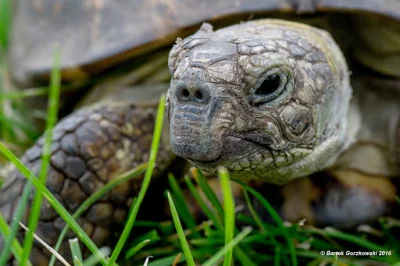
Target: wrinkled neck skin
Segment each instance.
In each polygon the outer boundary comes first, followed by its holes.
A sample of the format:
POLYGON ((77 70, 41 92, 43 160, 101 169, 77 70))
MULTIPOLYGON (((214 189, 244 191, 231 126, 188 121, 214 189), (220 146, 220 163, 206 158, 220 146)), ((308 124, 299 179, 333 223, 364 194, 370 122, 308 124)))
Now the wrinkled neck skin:
POLYGON ((332 167, 339 168, 348 168, 369 174, 388 177, 392 177, 398 174, 398 162, 396 162, 396 148, 399 142, 396 138, 396 134, 399 126, 400 110, 399 102, 400 98, 400 92, 388 87, 382 86, 380 81, 373 84, 367 81, 358 80, 355 78, 352 83, 353 89, 353 95, 348 116, 349 125, 347 134, 352 143, 347 150, 345 150, 332 167))

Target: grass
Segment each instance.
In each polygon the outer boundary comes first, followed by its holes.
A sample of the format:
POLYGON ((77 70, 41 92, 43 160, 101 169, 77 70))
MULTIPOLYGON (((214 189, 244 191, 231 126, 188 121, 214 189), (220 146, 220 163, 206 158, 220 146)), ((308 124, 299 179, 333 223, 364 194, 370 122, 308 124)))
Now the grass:
POLYGON ((79 245, 79 240, 76 238, 72 238, 74 239, 69 239, 69 242, 72 256, 73 260, 74 266, 79 266, 83 264, 83 261, 81 249, 79 245))
MULTIPOLYGON (((139 176, 144 173, 147 168, 146 163, 137 167, 115 179, 111 181, 94 193, 82 203, 72 216, 74 219, 78 219, 85 211, 89 209, 90 206, 94 204, 94 203, 105 195, 115 187, 121 184, 139 176)), ((61 232, 55 246, 55 250, 58 250, 68 231, 69 228, 67 224, 61 232)), ((55 256, 52 256, 49 265, 50 266, 54 265, 55 261, 55 256)))
MULTIPOLYGON (((241 184, 247 192, 250 192, 256 199, 260 201, 263 206, 268 212, 276 223, 281 231, 281 235, 285 238, 289 251, 291 259, 292 265, 295 266, 298 264, 293 244, 288 229, 284 226, 283 222, 278 214, 265 198, 258 192, 254 189, 243 183, 241 183, 241 184)), ((250 204, 249 201, 248 204, 250 204)))
MULTIPOLYGON (((45 112, 32 110, 29 110, 26 105, 26 97, 30 97, 38 93, 38 91, 45 91, 49 93, 48 87, 27 92, 19 92, 12 84, 7 73, 8 65, 7 58, 7 54, 9 31, 11 20, 11 0, 0 0, 0 138, 4 144, 20 156, 28 146, 29 147, 41 134, 40 130, 34 125, 33 120, 41 116, 45 119, 45 112)), ((0 157, 0 165, 5 164, 4 158, 0 157)))
POLYGON ((54 58, 55 58, 54 66, 51 75, 50 93, 49 96, 48 113, 46 122, 45 142, 44 142, 39 173, 39 180, 43 187, 37 187, 35 192, 31 214, 29 221, 28 231, 24 240, 23 249, 24 251, 22 259, 20 262, 24 266, 29 257, 33 243, 33 233, 36 230, 39 219, 43 195, 43 188, 46 183, 47 175, 50 163, 52 132, 57 120, 58 108, 58 100, 60 96, 60 85, 61 81, 60 72, 60 58, 59 51, 56 51, 54 58))
MULTIPOLYGON (((18 231, 19 226, 18 222, 21 218, 26 207, 28 202, 28 198, 32 187, 32 182, 27 182, 24 187, 23 193, 17 206, 15 215, 13 220, 11 224, 11 228, 6 228, 1 231, 8 232, 8 234, 3 234, 5 241, 5 246, 0 255, 0 266, 5 265, 9 256, 10 252, 12 250, 12 243, 15 243, 15 237, 18 231)), ((7 156, 7 152, 10 152, 2 145, 4 144, 0 143, 0 150, 4 149, 6 150, 2 151, 3 155, 7 156)), ((18 257, 22 260, 24 256, 24 252, 22 248, 22 254, 18 257)), ((15 253, 17 250, 15 246, 14 246, 14 256, 18 255, 15 253)), ((4 220, 3 216, 1 219, 4 220)))
MULTIPOLYGON (((219 171, 220 180, 221 188, 223 196, 224 212, 224 222, 225 232, 224 230, 225 238, 225 247, 227 247, 230 242, 232 242, 234 236, 235 218, 235 206, 234 199, 231 188, 229 175, 227 170, 225 168, 221 168, 219 171)), ((224 266, 230 266, 232 261, 233 251, 233 247, 227 250, 224 261, 224 266)))
MULTIPOLYGON (((23 252, 21 245, 17 240, 13 239, 11 244, 7 243, 9 244, 6 243, 18 261, 22 260, 23 252)), ((11 232, 10 233, 10 229, 7 223, 4 219, 3 216, 0 215, 0 230, 1 234, 4 238, 8 239, 9 236, 11 232)))
POLYGON ((182 247, 184 255, 188 265, 191 266, 195 266, 195 263, 187 241, 180 221, 179 216, 173 201, 169 192, 167 192, 167 195, 173 221, 182 247))
MULTIPOLYGON (((149 185, 157 154, 164 113, 164 97, 160 102, 149 162, 134 169, 107 184, 83 202, 76 212, 71 215, 45 186, 46 174, 48 168, 51 133, 57 118, 59 92, 65 89, 60 86, 60 79, 57 62, 53 71, 50 86, 21 92, 14 90, 6 75, 7 65, 5 58, 7 48, 8 30, 11 17, 9 0, 0 0, 0 151, 4 159, 0 163, 9 162, 15 165, 28 180, 18 206, 15 220, 9 225, 0 214, 0 233, 7 241, 6 248, 1 251, 0 266, 6 262, 7 253, 11 252, 22 265, 29 265, 29 257, 43 196, 67 223, 56 244, 53 248, 57 249, 69 230, 73 230, 78 237, 69 240, 74 256, 73 265, 95 265, 99 263, 103 265, 146 265, 153 266, 176 265, 233 265, 280 265, 358 265, 367 258, 359 257, 338 257, 321 255, 320 251, 360 250, 365 251, 391 251, 391 256, 373 256, 368 259, 387 263, 396 266, 400 265, 400 244, 396 233, 399 229, 400 222, 387 218, 380 219, 379 237, 373 236, 367 232, 344 232, 329 228, 317 228, 300 224, 285 224, 266 198, 246 184, 242 184, 249 214, 238 213, 234 207, 234 197, 231 190, 231 182, 241 182, 230 180, 229 174, 222 168, 219 173, 221 186, 222 204, 218 197, 218 191, 213 190, 200 171, 193 169, 191 177, 187 176, 182 180, 168 174, 169 191, 166 195, 171 217, 161 221, 138 220, 138 212, 145 201, 153 199, 145 196, 149 185), (115 247, 109 251, 95 245, 78 224, 77 220, 89 207, 115 187, 144 173, 145 175, 142 188, 132 204, 125 226, 115 247), (42 165, 38 176, 34 176, 32 172, 18 159, 18 155, 38 137, 39 133, 30 120, 32 111, 25 108, 23 103, 26 98, 40 95, 49 95, 49 102, 46 121, 46 140, 43 150, 42 165), (25 239, 21 244, 14 237, 19 226, 18 221, 22 217, 32 186, 36 189, 30 218, 25 239), (274 222, 268 223, 260 218, 254 206, 251 198, 256 199, 271 216, 274 222), (199 220, 186 196, 187 192, 191 194, 205 219, 199 220), (85 259, 80 248, 82 243, 87 246, 92 255, 85 259)), ((57 260, 53 257, 50 266, 57 260)))
POLYGON ((153 171, 155 165, 157 154, 162 132, 163 120, 165 109, 165 96, 163 95, 160 101, 157 112, 157 117, 155 126, 154 133, 149 160, 149 164, 138 195, 137 200, 132 206, 130 213, 125 226, 114 250, 109 261, 108 265, 113 265, 116 261, 127 239, 135 221, 141 204, 142 203, 151 180, 153 171))

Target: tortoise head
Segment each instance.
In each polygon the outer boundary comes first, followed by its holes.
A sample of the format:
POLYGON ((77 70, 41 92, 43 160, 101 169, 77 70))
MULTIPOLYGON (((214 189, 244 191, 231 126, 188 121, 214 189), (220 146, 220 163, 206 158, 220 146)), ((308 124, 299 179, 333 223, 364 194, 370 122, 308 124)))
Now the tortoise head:
POLYGON ((278 20, 259 20, 240 24, 214 31, 210 24, 204 24, 197 33, 183 40, 178 40, 169 55, 169 66, 172 77, 168 97, 168 106, 170 122, 170 136, 173 149, 176 154, 188 160, 201 169, 212 174, 221 166, 226 167, 234 177, 244 179, 256 179, 279 184, 287 183, 294 178, 304 176, 321 169, 332 163, 346 145, 347 119, 351 90, 346 62, 340 50, 327 32, 306 25, 278 20))

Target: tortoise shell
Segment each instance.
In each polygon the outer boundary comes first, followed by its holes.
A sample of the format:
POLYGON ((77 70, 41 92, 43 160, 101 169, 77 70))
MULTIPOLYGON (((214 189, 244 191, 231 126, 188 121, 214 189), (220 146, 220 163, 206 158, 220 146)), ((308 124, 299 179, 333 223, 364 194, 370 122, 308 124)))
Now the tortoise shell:
POLYGON ((39 0, 28 1, 18 0, 14 2, 14 20, 10 48, 10 58, 11 76, 16 83, 21 86, 31 86, 46 80, 53 63, 55 46, 60 46, 62 75, 64 80, 68 81, 84 79, 115 65, 152 51, 163 46, 171 44, 178 36, 183 37, 191 33, 204 21, 214 22, 223 21, 233 17, 245 18, 252 14, 270 13, 305 14, 328 12, 354 13, 352 12, 377 14, 391 19, 396 24, 400 24, 400 0, 290 0, 249 0, 223 1, 207 0, 200 1, 194 0, 181 1, 177 0, 121 0, 117 1, 95 0, 71 0, 67 1, 39 0))

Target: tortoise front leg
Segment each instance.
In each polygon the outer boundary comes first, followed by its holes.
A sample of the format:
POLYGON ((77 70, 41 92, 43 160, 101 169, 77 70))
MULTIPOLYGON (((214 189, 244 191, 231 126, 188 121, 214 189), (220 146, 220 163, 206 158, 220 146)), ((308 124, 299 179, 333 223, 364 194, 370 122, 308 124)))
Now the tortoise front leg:
POLYGON ((368 174, 354 169, 340 169, 329 171, 329 175, 325 180, 318 182, 318 177, 314 178, 313 182, 318 185, 323 194, 314 205, 315 212, 317 223, 321 225, 331 225, 337 228, 354 228, 361 224, 367 224, 377 222, 380 217, 392 213, 395 202, 396 194, 396 186, 392 181, 394 180, 385 176, 368 174))
MULTIPOLYGON (((104 104, 80 110, 70 115, 59 122, 54 129, 52 138, 51 159, 46 185, 49 190, 53 193, 69 212, 73 213, 85 199, 109 181, 116 178, 121 174, 148 160, 156 113, 155 109, 150 108, 144 109, 131 104, 108 105, 104 104)), ((108 195, 97 202, 77 220, 86 233, 90 236, 97 246, 102 247, 114 235, 120 232, 126 216, 131 197, 135 195, 140 187, 142 178, 129 181, 129 185, 123 184, 116 187, 108 195)), ((9 173, 0 191, 0 212, 9 223, 12 219, 27 178, 14 168, 9 173)), ((65 223, 48 203, 44 202, 41 208, 40 218, 36 234, 48 244, 53 247, 65 223)), ((41 163, 41 156, 44 137, 41 137, 35 145, 28 150, 21 159, 37 176, 41 163)), ((159 149, 156 172, 160 173, 169 166, 174 156, 170 148, 168 139, 163 138, 159 149)), ((38 243, 35 242, 30 259, 34 265, 47 265, 50 255, 48 251, 38 243)), ((69 250, 68 243, 64 242, 59 253, 68 260, 71 260, 69 250)), ((26 224, 30 207, 21 221, 26 224)), ((0 238, 0 251, 5 241, 0 238)), ((23 238, 23 232, 20 231, 18 238, 23 238)))
MULTIPOLYGON (((281 200, 275 201, 272 198, 272 202, 280 213, 283 219, 292 222, 297 222, 305 218, 306 223, 321 226, 331 226, 341 229, 349 229, 354 228, 361 224, 372 223, 378 221, 378 218, 389 213, 395 200, 396 194, 396 185, 388 178, 383 176, 369 175, 353 169, 343 169, 339 170, 333 170, 316 173, 309 177, 297 179, 285 185, 280 188, 281 200)), ((276 190, 276 186, 272 188, 268 186, 261 191, 268 197, 269 191, 276 190)))

